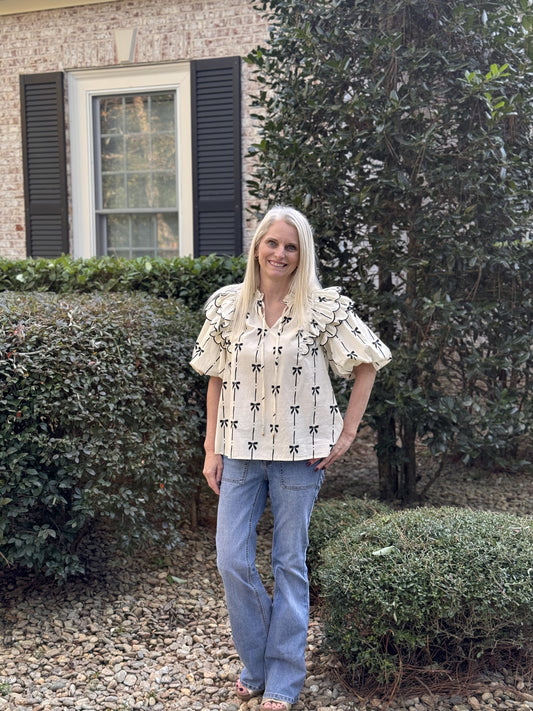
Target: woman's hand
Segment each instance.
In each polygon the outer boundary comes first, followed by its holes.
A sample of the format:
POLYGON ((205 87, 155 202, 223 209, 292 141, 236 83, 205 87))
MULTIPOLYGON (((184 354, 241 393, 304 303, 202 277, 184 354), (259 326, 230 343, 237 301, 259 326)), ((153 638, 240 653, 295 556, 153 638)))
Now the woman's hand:
POLYGON ((220 494, 220 485, 222 477, 223 467, 223 460, 222 455, 208 452, 205 457, 203 473, 210 488, 218 495, 220 494))
POLYGON ((315 469, 324 469, 332 465, 337 459, 345 454, 351 446, 355 438, 364 413, 366 409, 375 378, 376 372, 372 364, 365 363, 353 368, 354 382, 344 420, 344 427, 337 441, 331 450, 328 456, 322 459, 316 459, 310 460, 309 465, 315 465, 315 469))
POLYGON ((333 464, 336 460, 344 455, 350 448, 355 438, 355 434, 351 435, 343 431, 342 431, 337 441, 331 450, 329 455, 321 459, 316 459, 310 460, 309 465, 312 466, 314 465, 316 469, 325 469, 333 464))

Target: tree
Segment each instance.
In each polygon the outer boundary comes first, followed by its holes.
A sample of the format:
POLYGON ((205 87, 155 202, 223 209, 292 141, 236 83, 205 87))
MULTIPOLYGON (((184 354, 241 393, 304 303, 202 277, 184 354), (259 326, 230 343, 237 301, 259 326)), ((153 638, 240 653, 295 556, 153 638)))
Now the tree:
POLYGON ((394 361, 378 378, 370 417, 376 430, 381 497, 412 502, 417 496, 416 443, 420 437, 437 457, 455 446, 466 461, 508 462, 531 418, 531 327, 533 251, 530 244, 533 145, 532 0, 313 0, 263 0, 254 5, 270 19, 269 42, 249 55, 257 84, 255 101, 260 140, 250 149, 256 160, 250 187, 258 212, 274 202, 287 202, 301 208, 315 225, 323 283, 342 285, 393 351, 394 361))

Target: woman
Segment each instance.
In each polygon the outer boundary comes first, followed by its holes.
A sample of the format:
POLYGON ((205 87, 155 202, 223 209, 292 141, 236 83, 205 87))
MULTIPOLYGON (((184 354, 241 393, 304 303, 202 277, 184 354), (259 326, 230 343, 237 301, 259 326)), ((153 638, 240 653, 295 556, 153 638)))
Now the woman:
POLYGON ((305 679, 305 650, 308 623, 309 597, 306 562, 309 520, 326 469, 350 448, 364 413, 377 371, 390 360, 390 351, 354 313, 352 302, 334 289, 321 289, 316 274, 313 235, 307 219, 293 208, 279 206, 270 210, 260 223, 252 241, 243 283, 222 288, 207 301, 205 322, 197 342, 191 365, 199 372, 208 376, 204 477, 219 499, 217 534, 217 564, 223 580, 234 642, 244 668, 235 688, 241 701, 263 694, 261 711, 287 711, 297 700, 305 679), (255 565, 256 528, 269 496, 274 520, 272 559, 275 587, 273 600, 265 590, 255 565), (337 375, 355 379, 343 423, 328 374, 328 364, 337 375))

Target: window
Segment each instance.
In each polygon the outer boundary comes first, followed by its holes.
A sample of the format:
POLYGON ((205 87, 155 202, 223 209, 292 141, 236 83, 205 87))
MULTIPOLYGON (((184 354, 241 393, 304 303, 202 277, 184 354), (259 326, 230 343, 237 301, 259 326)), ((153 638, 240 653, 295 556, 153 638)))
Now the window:
POLYGON ((171 64, 133 66, 71 71, 67 75, 68 120, 64 121, 63 73, 21 75, 22 138, 28 256, 54 257, 66 252, 81 258, 110 254, 131 257, 146 255, 173 256, 177 255, 238 254, 242 251, 242 177, 240 57, 226 57, 171 64), (70 160, 70 187, 67 178, 67 153, 70 160))
POLYGON ((122 257, 153 256, 172 257, 179 256, 179 213, 177 181, 176 120, 176 92, 164 92, 97 97, 93 99, 93 115, 95 119, 96 209, 97 253, 122 257))
POLYGON ((190 78, 188 64, 139 67, 124 67, 101 70, 86 70, 69 74, 69 97, 71 136, 73 255, 83 257, 108 254, 130 258, 144 255, 169 257, 193 253, 191 131, 190 118, 190 78))

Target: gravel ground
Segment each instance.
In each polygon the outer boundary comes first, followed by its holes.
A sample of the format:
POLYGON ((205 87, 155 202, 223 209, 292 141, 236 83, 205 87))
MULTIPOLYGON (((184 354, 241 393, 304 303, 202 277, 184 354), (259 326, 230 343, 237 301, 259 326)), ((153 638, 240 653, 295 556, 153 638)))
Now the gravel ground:
MULTIPOLYGON (((88 544, 91 561, 87 575, 60 587, 25 576, 0 575, 0 711, 62 711, 68 708, 90 711, 125 711, 130 709, 236 711, 258 708, 258 699, 240 705, 232 690, 240 669, 230 636, 220 581, 216 570, 212 516, 208 506, 203 509, 203 523, 195 530, 184 527, 185 546, 173 552, 145 550, 132 560, 117 555, 107 541, 99 539, 88 544)), ((460 711, 501 710, 533 711, 532 673, 520 676, 501 669, 472 683, 469 688, 440 695, 429 692, 388 701, 374 696, 363 698, 349 691, 337 680, 334 661, 321 648, 322 632, 317 608, 312 610, 307 652, 308 676, 302 695, 294 710, 337 711, 387 709, 460 711)), ((527 514, 533 511, 533 477, 498 474, 465 482, 456 468, 444 473, 429 494, 428 503, 462 505, 527 514)), ((344 493, 375 495, 377 477, 371 455, 371 442, 362 438, 352 456, 329 473, 321 495, 325 498, 344 493)), ((268 515, 261 524, 259 567, 268 576, 268 538, 270 523, 268 515)))

